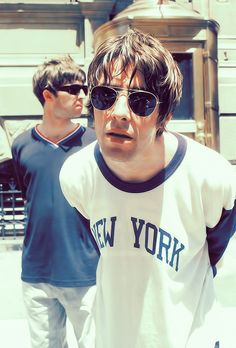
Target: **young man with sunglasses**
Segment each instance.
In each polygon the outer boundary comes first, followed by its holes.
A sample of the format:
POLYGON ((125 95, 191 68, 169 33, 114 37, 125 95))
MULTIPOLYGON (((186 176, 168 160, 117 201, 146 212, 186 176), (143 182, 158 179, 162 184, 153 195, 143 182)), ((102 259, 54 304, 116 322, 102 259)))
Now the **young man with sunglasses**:
POLYGON ((12 147, 13 157, 21 188, 26 201, 26 208, 28 219, 26 224, 22 258, 22 267, 23 295, 27 313, 31 337, 32 348, 64 348, 68 347, 66 336, 66 318, 71 321, 79 348, 94 348, 94 325, 91 312, 95 294, 96 268, 98 260, 98 251, 91 236, 87 220, 67 203, 62 193, 59 182, 59 171, 65 159, 73 153, 78 151, 96 139, 94 130, 85 127, 71 120, 81 115, 85 97, 88 91, 85 81, 85 72, 68 56, 52 59, 39 66, 33 77, 33 91, 43 107, 43 113, 42 122, 32 129, 28 130, 16 138, 12 147))
POLYGON ((96 335, 96 348, 213 348, 219 346, 220 340, 214 308, 213 278, 216 271, 215 266, 221 257, 235 228, 235 176, 230 164, 216 152, 180 134, 167 131, 166 126, 181 96, 182 77, 178 67, 171 55, 155 37, 131 29, 126 34, 106 40, 98 49, 89 67, 88 80, 90 89, 89 108, 94 117, 96 131, 98 140, 80 152, 73 155, 64 163, 60 175, 62 189, 70 204, 89 220, 92 233, 101 253, 97 271, 97 290, 95 311, 96 335))

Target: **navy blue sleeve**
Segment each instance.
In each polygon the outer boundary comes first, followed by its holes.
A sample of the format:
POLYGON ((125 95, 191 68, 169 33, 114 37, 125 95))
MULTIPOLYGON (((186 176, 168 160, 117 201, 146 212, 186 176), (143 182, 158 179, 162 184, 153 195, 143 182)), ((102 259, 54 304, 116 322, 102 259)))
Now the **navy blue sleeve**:
POLYGON ((218 223, 215 227, 211 228, 207 228, 207 237, 209 253, 210 261, 212 266, 215 266, 222 256, 228 244, 231 237, 236 231, 236 201, 234 201, 234 205, 231 210, 227 210, 223 209, 221 217, 218 223))

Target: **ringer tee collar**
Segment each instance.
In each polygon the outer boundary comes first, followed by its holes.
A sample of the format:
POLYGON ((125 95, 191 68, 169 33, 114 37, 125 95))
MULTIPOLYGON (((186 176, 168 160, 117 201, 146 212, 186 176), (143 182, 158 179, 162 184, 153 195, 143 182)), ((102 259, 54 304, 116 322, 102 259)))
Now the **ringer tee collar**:
POLYGON ((172 159, 167 166, 156 175, 147 181, 145 182, 139 183, 125 182, 118 178, 109 168, 105 162, 100 150, 98 142, 95 147, 94 152, 95 159, 100 170, 102 174, 111 185, 122 191, 133 193, 139 193, 149 191, 157 187, 166 181, 177 169, 183 160, 184 159, 187 147, 187 142, 185 138, 179 134, 173 133, 176 137, 178 141, 178 146, 176 151, 172 159))

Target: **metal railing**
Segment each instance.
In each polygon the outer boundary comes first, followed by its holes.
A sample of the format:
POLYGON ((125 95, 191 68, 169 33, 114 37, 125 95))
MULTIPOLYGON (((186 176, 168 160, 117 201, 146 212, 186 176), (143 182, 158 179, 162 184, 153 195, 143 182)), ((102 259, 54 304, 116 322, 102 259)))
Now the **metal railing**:
POLYGON ((21 191, 16 188, 15 180, 11 179, 9 183, 9 189, 4 187, 4 185, 0 182, 0 236, 3 240, 8 237, 16 238, 16 237, 24 235, 24 228, 26 220, 26 214, 24 205, 24 201, 22 197, 21 191))

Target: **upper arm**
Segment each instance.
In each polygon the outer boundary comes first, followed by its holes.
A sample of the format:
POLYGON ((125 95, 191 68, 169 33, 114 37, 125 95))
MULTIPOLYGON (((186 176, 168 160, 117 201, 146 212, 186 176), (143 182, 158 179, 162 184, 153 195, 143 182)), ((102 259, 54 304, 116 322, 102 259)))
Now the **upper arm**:
POLYGON ((85 187, 86 184, 82 178, 83 174, 76 168, 76 162, 68 158, 63 165, 60 172, 59 177, 61 188, 64 195, 66 199, 71 206, 75 208, 87 219, 89 219, 89 217, 86 210, 86 206, 85 187))
POLYGON ((212 194, 208 195, 207 207, 205 208, 207 217, 207 226, 206 228, 209 253, 211 264, 214 265, 219 261, 223 254, 227 246, 229 241, 232 236, 236 231, 236 177, 235 173, 232 168, 227 166, 223 166, 223 170, 222 175, 216 173, 215 175, 219 182, 220 177, 222 181, 212 187, 212 194))

